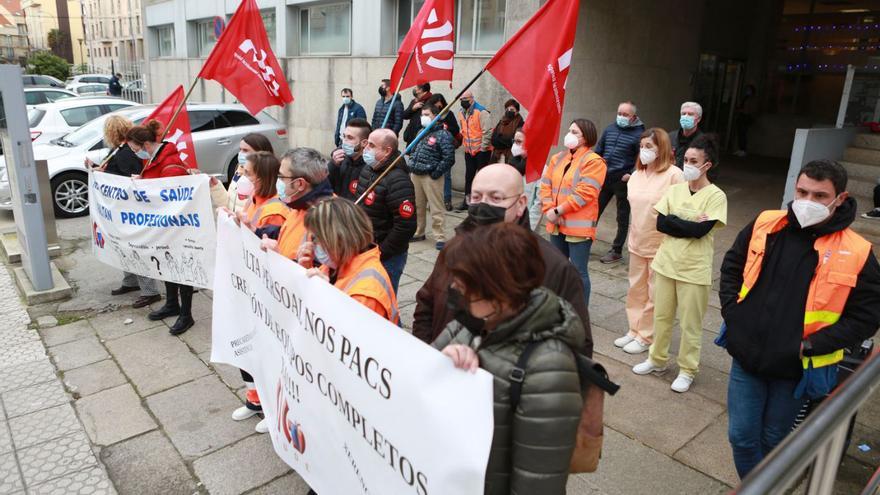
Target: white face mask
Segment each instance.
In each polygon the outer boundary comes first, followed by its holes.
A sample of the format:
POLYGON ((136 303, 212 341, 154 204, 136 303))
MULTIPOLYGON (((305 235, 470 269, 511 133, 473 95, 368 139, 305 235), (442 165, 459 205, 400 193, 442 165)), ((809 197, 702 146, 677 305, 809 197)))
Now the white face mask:
POLYGON ((422 115, 420 121, 421 119, 421 124, 423 128, 425 128, 432 122, 433 118, 429 116, 423 115, 422 115))
POLYGON ((684 164, 683 177, 686 181, 693 181, 698 179, 701 175, 700 168, 688 164, 684 164))
POLYGON ((255 188, 253 182, 249 178, 245 176, 241 176, 237 182, 237 187, 236 191, 241 200, 252 196, 255 188))
POLYGON ((564 138, 563 144, 569 149, 572 150, 576 149, 580 143, 580 139, 572 133, 568 132, 564 138))
POLYGON ((522 146, 517 143, 513 143, 511 147, 511 152, 512 156, 517 157, 522 155, 524 150, 522 146))
POLYGON ((802 228, 806 228, 820 223, 826 220, 832 213, 830 208, 824 204, 804 199, 797 199, 792 202, 792 209, 794 214, 802 228))
POLYGON ((649 165, 655 161, 657 157, 657 153, 653 150, 648 148, 641 148, 639 157, 642 164, 649 165))

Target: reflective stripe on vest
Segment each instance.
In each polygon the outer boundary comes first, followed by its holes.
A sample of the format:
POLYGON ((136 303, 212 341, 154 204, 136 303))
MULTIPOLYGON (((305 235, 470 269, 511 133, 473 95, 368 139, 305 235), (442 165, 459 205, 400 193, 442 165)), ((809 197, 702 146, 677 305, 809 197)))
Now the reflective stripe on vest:
MULTIPOLYGON (((284 216, 284 211, 287 207, 277 196, 268 200, 258 207, 256 207, 252 214, 248 215, 247 219, 249 224, 253 227, 261 226, 257 223, 263 219, 264 210, 268 207, 268 211, 266 211, 266 216, 270 216, 276 214, 284 216)), ((250 199, 245 209, 246 212, 254 206, 253 199, 250 199)))
POLYGON ((563 235, 585 238, 594 238, 599 214, 598 195, 605 178, 607 168, 603 158, 589 149, 581 148, 573 154, 568 151, 558 153, 551 158, 542 178, 541 200, 544 208, 565 205, 567 210, 555 223, 547 222, 547 231, 551 233, 557 232, 563 235), (585 185, 596 190, 596 200, 592 201, 578 194, 578 188, 583 189, 585 185))
POLYGON ((390 314, 389 320, 393 323, 397 324, 399 320, 398 310, 393 290, 391 286, 377 269, 368 268, 363 270, 345 285, 342 289, 346 293, 358 283, 367 279, 372 279, 372 281, 377 283, 384 289, 390 308, 386 306, 386 310, 390 314))
MULTIPOLYGON (((871 250, 871 244, 849 228, 815 239, 814 246, 819 258, 819 263, 812 278, 805 307, 803 336, 806 337, 838 321, 842 313, 851 290, 855 287, 858 276, 865 264, 871 250)), ((768 235, 778 232, 788 224, 787 211, 781 210, 769 210, 761 213, 755 221, 743 273, 743 282, 737 302, 741 302, 758 281, 764 257, 768 235)), ((843 359, 843 349, 828 354, 802 358, 803 369, 808 368, 811 362, 814 368, 832 365, 843 359)))
POLYGON ((460 127, 463 139, 462 143, 465 151, 470 154, 476 154, 482 150, 483 132, 480 119, 481 110, 474 109, 468 117, 463 114, 459 114, 460 127))

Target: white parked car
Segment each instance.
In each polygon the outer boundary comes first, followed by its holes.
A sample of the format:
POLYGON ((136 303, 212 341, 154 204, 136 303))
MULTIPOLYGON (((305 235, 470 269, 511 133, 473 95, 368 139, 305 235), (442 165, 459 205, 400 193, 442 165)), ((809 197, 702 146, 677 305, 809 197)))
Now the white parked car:
POLYGON ((79 96, 75 93, 64 89, 53 87, 24 87, 25 98, 25 102, 28 110, 39 104, 52 103, 58 100, 79 96))
POLYGON ((76 84, 101 84, 108 85, 113 75, 105 74, 83 74, 81 75, 77 75, 67 79, 65 82, 69 90, 71 85, 76 84))
POLYGON ((36 105, 28 110, 28 120, 33 144, 43 144, 67 134, 79 127, 105 114, 124 108, 136 105, 138 103, 114 97, 84 97, 68 98, 48 104, 36 105))
MULTIPOLYGON (((227 182, 232 176, 237 166, 238 147, 241 138, 250 133, 258 133, 267 136, 278 156, 288 148, 286 127, 279 123, 263 111, 255 117, 249 114, 243 106, 235 104, 204 104, 192 103, 187 105, 193 136, 193 141, 200 170, 227 182)), ((100 150, 107 153, 103 140, 103 127, 106 115, 96 119, 51 143, 33 145, 34 160, 47 160, 54 209, 57 216, 65 218, 88 215, 88 176, 84 164, 86 156, 100 150)), ((12 205, 5 161, 0 156, 0 210, 12 210, 12 205)), ((139 124, 155 109, 156 105, 144 105, 117 110, 113 115, 121 115, 139 124)))
POLYGON ((70 90, 74 92, 79 96, 107 96, 109 93, 108 88, 110 87, 107 85, 95 83, 96 84, 76 84, 70 85, 70 90))

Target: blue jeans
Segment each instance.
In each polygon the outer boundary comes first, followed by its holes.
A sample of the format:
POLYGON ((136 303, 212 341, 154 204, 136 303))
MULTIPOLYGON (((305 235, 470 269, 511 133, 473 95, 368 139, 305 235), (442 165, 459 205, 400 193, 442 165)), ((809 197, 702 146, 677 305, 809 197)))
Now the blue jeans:
POLYGON ((444 203, 451 203, 452 197, 452 187, 451 170, 444 175, 444 203))
POLYGON ((744 370, 737 361, 733 360, 730 373, 728 391, 729 439, 737 472, 741 480, 791 432, 795 419, 803 404, 803 399, 794 399, 794 392, 799 380, 766 378, 753 375, 744 370))
POLYGON ((571 243, 565 240, 566 236, 561 234, 550 235, 551 243, 563 253, 571 262, 580 274, 584 287, 584 291, 587 307, 589 307, 589 303, 591 286, 588 269, 588 265, 592 243, 592 239, 588 239, 582 242, 571 243))
POLYGON ((399 282, 404 270, 408 255, 407 251, 394 256, 382 261, 382 263, 391 281, 394 290, 396 295, 398 290, 399 282))

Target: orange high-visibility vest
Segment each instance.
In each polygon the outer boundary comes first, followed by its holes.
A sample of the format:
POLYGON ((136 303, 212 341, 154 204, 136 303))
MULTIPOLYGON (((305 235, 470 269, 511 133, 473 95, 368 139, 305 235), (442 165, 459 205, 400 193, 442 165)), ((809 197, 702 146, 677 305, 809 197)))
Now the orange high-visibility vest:
POLYGON ((295 261, 300 246, 308 240, 308 233, 304 224, 304 220, 307 210, 303 209, 291 209, 284 223, 281 228, 278 239, 278 252, 287 258, 295 261))
MULTIPOLYGON (((819 257, 819 263, 812 279, 807 298, 804 320, 804 337, 811 335, 839 320, 851 290, 856 286, 858 276, 867 261, 871 248, 871 244, 849 228, 816 239, 814 245, 819 257)), ((761 213, 755 222, 743 273, 743 284, 738 297, 738 302, 742 301, 758 281, 764 258, 767 236, 778 232, 788 224, 787 211, 781 210, 769 210, 761 213)), ((814 368, 832 365, 842 360, 844 353, 841 349, 829 354, 803 358, 803 368, 807 369, 811 361, 814 368)))
POLYGON ((335 286, 350 296, 363 296, 377 301, 385 310, 384 317, 395 324, 399 324, 399 317, 397 301, 391 282, 380 260, 380 252, 377 246, 367 251, 358 255, 338 271, 335 286))
POLYGON ((246 204, 244 209, 247 221, 252 228, 257 228, 262 227, 268 224, 282 225, 287 216, 290 208, 280 200, 277 195, 271 198, 261 200, 256 197, 249 199, 246 204), (278 216, 282 217, 280 221, 270 221, 272 216, 278 216), (259 202, 253 200, 258 199, 259 202))
POLYGON ((547 231, 552 234, 557 226, 560 234, 594 239, 599 216, 599 206, 598 197, 606 176, 607 167, 604 159, 587 147, 581 147, 573 154, 569 151, 562 151, 552 157, 544 172, 540 186, 540 194, 543 212, 546 212, 557 206, 565 205, 565 211, 555 224, 547 222, 547 231))
POLYGON ((469 116, 465 117, 463 112, 459 113, 458 118, 462 136, 462 143, 464 152, 473 155, 486 150, 482 150, 483 137, 484 131, 481 124, 481 114, 484 110, 473 108, 469 116))

